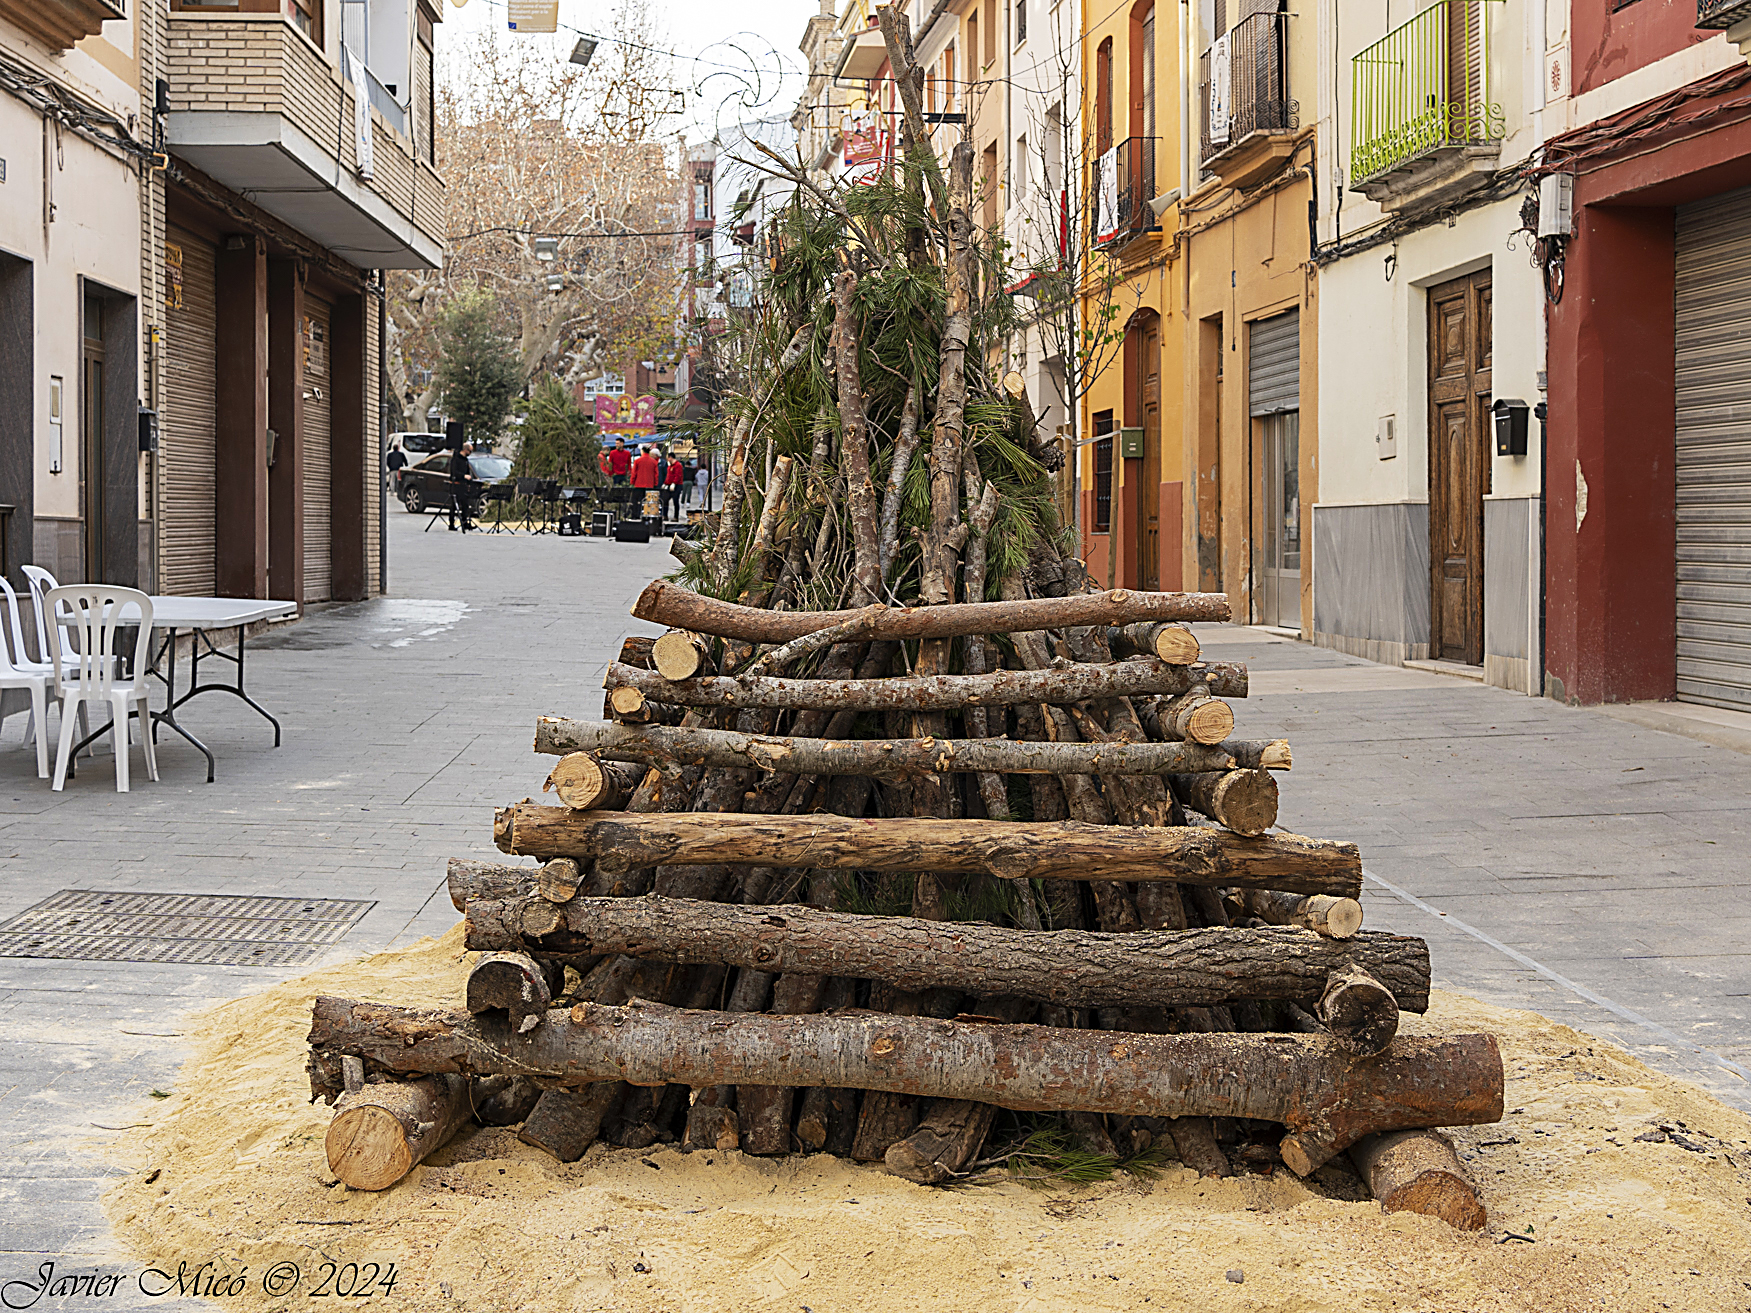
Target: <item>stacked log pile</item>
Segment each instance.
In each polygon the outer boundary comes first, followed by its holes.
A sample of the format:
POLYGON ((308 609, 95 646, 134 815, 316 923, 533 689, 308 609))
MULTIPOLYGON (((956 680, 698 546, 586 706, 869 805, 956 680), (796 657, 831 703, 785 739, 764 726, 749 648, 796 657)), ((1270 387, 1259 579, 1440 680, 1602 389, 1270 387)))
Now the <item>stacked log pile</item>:
POLYGON ((313 1092, 337 1104, 328 1157, 340 1178, 375 1189, 408 1171, 472 1111, 567 1162, 593 1145, 840 1154, 927 1184, 964 1178, 1016 1138, 1012 1111, 1056 1118, 1080 1149, 1119 1161, 1164 1150, 1202 1173, 1286 1169, 1305 1177, 1346 1151, 1383 1201, 1481 1225, 1474 1192, 1438 1128, 1497 1120, 1504 1076, 1492 1036, 1399 1036, 1399 1013, 1427 1007, 1430 963, 1422 940, 1361 930, 1359 850, 1277 829, 1278 777, 1293 765, 1286 741, 1236 738, 1230 701, 1247 695, 1244 667, 1203 660, 1191 623, 1231 620, 1226 596, 1095 589, 1064 547, 1051 477, 1063 454, 1042 434, 1019 375, 988 371, 1012 325, 1007 270, 972 230, 972 148, 957 145, 944 171, 924 140, 918 73, 903 23, 877 10, 903 102, 901 164, 885 178, 834 192, 804 177, 772 238, 772 271, 751 318, 745 371, 717 437, 727 474, 722 506, 673 579, 651 583, 632 612, 665 632, 628 640, 608 672, 602 721, 541 718, 534 747, 554 759, 544 798, 500 810, 495 845, 538 866, 452 861, 449 888, 479 959, 454 1011, 317 999, 309 1058, 313 1092))

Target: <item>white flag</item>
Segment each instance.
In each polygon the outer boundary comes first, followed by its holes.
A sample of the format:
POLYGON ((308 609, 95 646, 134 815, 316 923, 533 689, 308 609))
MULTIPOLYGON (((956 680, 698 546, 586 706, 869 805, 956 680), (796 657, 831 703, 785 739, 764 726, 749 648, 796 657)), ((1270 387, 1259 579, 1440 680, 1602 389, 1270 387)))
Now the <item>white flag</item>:
POLYGON ((1231 71, 1230 38, 1226 33, 1212 45, 1210 52, 1210 78, 1208 108, 1209 141, 1213 145, 1226 145, 1230 137, 1231 103, 1231 71))

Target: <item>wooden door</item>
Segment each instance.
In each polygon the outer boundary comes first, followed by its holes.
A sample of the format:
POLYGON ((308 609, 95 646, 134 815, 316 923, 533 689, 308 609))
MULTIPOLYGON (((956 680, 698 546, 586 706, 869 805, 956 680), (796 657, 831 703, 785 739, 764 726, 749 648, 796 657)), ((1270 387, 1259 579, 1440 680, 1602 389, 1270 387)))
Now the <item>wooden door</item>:
POLYGON ((1491 387, 1491 277, 1487 271, 1432 288, 1429 294, 1429 514, 1431 586, 1431 657, 1481 666, 1483 657, 1483 499, 1490 482, 1489 410, 1491 387))
POLYGON ((1143 432, 1143 454, 1140 483, 1137 492, 1137 552, 1139 564, 1139 587, 1146 591, 1158 591, 1160 587, 1160 495, 1161 473, 1160 396, 1160 320, 1150 314, 1138 335, 1140 358, 1138 364, 1139 394, 1137 412, 1143 432))

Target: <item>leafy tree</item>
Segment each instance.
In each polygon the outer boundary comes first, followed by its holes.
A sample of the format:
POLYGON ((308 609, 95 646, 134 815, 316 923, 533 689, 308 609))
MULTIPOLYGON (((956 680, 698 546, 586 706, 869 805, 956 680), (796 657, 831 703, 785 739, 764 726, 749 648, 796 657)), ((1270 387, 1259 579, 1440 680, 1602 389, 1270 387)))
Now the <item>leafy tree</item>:
POLYGON ((444 311, 440 329, 441 354, 436 375, 449 417, 463 422, 466 437, 477 444, 488 445, 499 435, 512 411, 514 399, 523 383, 522 371, 512 345, 499 327, 497 304, 486 294, 476 291, 454 300, 444 311))
POLYGON ((600 443, 598 431, 569 391, 556 377, 549 375, 537 382, 529 402, 522 427, 522 443, 512 470, 517 476, 556 479, 567 486, 595 486, 605 482, 598 466, 600 443))

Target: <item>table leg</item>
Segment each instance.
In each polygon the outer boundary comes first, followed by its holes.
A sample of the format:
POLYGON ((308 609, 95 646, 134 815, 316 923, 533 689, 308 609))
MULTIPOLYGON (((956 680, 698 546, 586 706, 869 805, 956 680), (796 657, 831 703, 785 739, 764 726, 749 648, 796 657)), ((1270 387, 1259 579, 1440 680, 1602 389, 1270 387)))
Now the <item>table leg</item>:
MULTIPOLYGON (((155 737, 158 725, 165 724, 203 754, 208 765, 207 781, 210 785, 215 779, 215 757, 202 741, 181 726, 175 715, 175 709, 178 704, 175 694, 176 630, 170 630, 167 638, 168 660, 168 678, 163 679, 168 690, 165 711, 151 713, 152 731, 155 737)), ((191 693, 197 682, 194 671, 198 671, 198 655, 199 631, 192 631, 195 646, 191 648, 191 693)))

